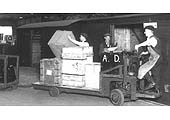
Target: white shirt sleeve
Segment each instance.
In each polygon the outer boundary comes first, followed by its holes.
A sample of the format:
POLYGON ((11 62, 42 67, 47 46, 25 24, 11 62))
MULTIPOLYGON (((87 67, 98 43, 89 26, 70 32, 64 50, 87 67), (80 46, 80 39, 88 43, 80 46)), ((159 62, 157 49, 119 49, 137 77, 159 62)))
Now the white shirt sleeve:
POLYGON ((79 42, 79 46, 82 47, 89 47, 89 43, 87 42, 79 42))
POLYGON ((149 46, 150 45, 154 47, 157 45, 157 39, 153 37, 147 40, 149 46))

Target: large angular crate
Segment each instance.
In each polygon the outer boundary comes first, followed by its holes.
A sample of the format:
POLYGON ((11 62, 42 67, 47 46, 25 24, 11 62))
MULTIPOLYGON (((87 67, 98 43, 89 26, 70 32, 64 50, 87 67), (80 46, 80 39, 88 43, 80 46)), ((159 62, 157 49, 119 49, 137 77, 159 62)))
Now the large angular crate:
POLYGON ((69 40, 68 41, 68 36, 71 36, 74 40, 75 38, 72 32, 70 31, 65 31, 57 30, 53 35, 49 41, 48 44, 52 51, 55 56, 59 59, 61 59, 62 49, 64 47, 75 47, 78 45, 76 45, 69 40))
POLYGON ((56 58, 52 58, 48 59, 44 59, 40 60, 40 81, 48 84, 58 84, 60 83, 61 75, 61 61, 56 58))

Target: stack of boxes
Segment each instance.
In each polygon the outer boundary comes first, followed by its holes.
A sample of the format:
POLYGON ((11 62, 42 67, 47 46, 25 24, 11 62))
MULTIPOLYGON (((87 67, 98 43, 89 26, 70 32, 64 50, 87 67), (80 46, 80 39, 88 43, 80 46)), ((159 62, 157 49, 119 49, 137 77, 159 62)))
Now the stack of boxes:
POLYGON ((63 48, 62 51, 62 76, 61 74, 62 84, 63 86, 80 87, 85 87, 85 65, 88 63, 92 63, 93 61, 93 48, 91 47, 69 47, 67 48, 63 48))
POLYGON ((53 35, 49 41, 48 44, 55 56, 55 58, 51 58, 45 59, 40 60, 40 82, 42 82, 48 84, 59 84, 60 86, 61 74, 61 64, 62 66, 61 62, 61 58, 62 48, 65 47, 69 47, 73 46, 72 47, 76 46, 75 44, 68 40, 68 36, 71 36, 74 40, 75 38, 72 32, 70 31, 65 31, 57 30, 53 35))
POLYGON ((100 81, 100 67, 101 69, 100 63, 97 63, 93 62, 93 47, 78 47, 74 45, 67 39, 68 34, 74 37, 74 35, 69 31, 56 31, 48 43, 52 51, 56 57, 54 58, 46 59, 42 59, 40 62, 40 82, 42 82, 46 84, 50 84, 55 85, 66 87, 74 87, 92 89, 99 89, 100 81))

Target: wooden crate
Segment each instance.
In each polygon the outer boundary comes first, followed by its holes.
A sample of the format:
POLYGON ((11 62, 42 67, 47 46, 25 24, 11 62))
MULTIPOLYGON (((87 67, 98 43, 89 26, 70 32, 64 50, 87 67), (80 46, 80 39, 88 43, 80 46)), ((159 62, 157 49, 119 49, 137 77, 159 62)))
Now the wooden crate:
POLYGON ((42 59, 40 62, 40 81, 45 83, 54 84, 59 83, 59 81, 61 77, 61 61, 60 61, 56 58, 53 58, 49 59, 42 59))
POLYGON ((83 60, 75 60, 63 59, 62 62, 62 73, 66 74, 70 74, 83 75, 85 74, 85 62, 87 61, 83 60))
POLYGON ((93 55, 93 47, 64 47, 62 50, 62 58, 65 59, 87 59, 87 57, 92 57, 93 55))
POLYGON ((66 74, 62 74, 61 77, 62 80, 72 81, 76 81, 80 82, 85 81, 85 76, 83 75, 76 75, 66 74))
POLYGON ((83 81, 76 81, 66 80, 62 80, 62 85, 61 83, 62 86, 75 87, 84 87, 85 86, 85 82, 83 81))
POLYGON ((40 68, 45 68, 43 67, 49 68, 53 68, 54 67, 56 69, 61 69, 61 61, 56 58, 50 58, 48 59, 44 59, 40 60, 40 68))

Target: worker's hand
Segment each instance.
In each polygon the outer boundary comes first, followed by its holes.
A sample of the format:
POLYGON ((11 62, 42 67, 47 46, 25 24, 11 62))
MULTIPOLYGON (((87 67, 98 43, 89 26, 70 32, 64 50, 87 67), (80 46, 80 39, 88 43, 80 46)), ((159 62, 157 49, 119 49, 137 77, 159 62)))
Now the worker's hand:
POLYGON ((138 51, 139 46, 137 45, 135 45, 135 50, 138 51))
POLYGON ((104 52, 108 53, 111 52, 107 49, 109 48, 104 48, 104 52))
POLYGON ((70 35, 68 35, 68 39, 71 40, 72 39, 70 35))
POLYGON ((146 55, 150 53, 146 52, 142 52, 141 54, 140 52, 139 58, 141 58, 146 55))
POLYGON ((145 55, 149 53, 147 52, 143 52, 139 55, 142 56, 140 55, 145 55))
POLYGON ((114 51, 119 47, 111 47, 106 50, 110 51, 114 51))

